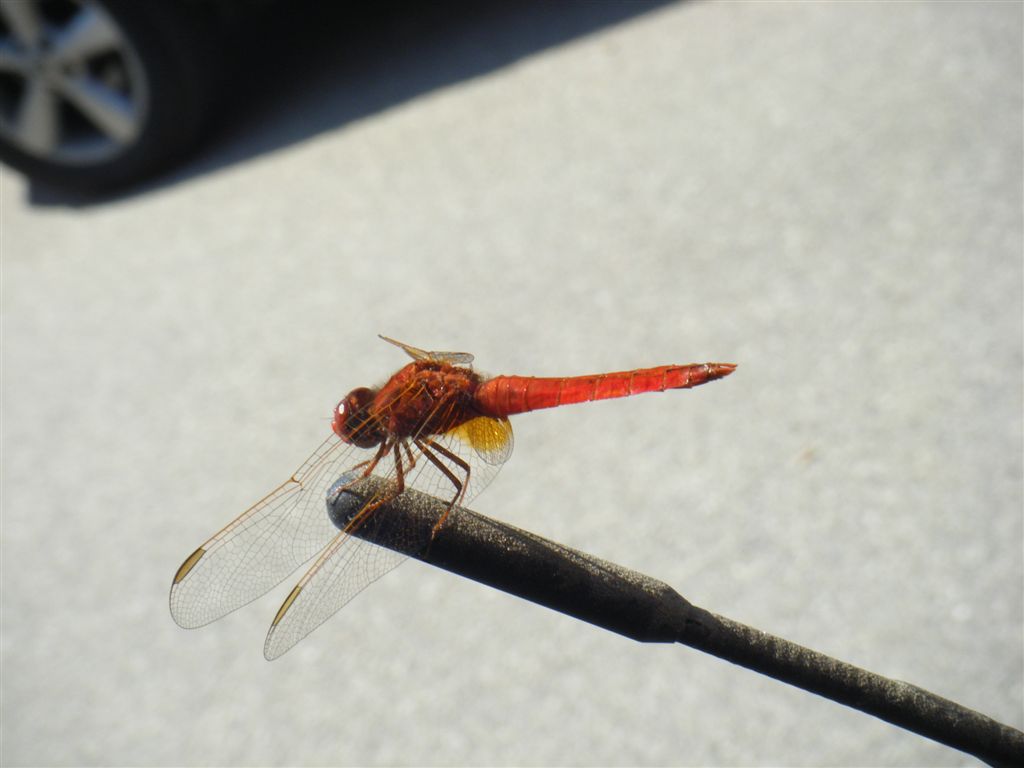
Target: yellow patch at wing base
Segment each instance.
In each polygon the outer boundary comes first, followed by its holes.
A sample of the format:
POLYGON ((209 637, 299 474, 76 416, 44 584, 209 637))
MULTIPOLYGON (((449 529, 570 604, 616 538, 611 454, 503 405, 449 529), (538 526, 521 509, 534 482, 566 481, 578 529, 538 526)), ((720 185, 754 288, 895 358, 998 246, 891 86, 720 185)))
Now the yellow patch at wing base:
POLYGON ((450 430, 448 434, 452 435, 469 444, 489 464, 499 465, 505 461, 511 453, 513 442, 511 425, 507 419, 498 419, 490 417, 481 416, 469 420, 450 430))

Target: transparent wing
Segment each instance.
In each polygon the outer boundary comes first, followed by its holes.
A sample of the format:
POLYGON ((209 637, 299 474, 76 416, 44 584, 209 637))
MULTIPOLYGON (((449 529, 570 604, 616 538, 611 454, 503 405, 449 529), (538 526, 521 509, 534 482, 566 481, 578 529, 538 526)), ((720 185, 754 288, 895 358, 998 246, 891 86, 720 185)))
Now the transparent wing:
POLYGON ((331 435, 308 459, 291 478, 254 505, 197 549, 176 572, 170 593, 170 610, 175 621, 184 628, 195 628, 213 621, 263 595, 323 549, 337 533, 327 516, 324 504, 326 491, 341 473, 374 452, 341 442, 331 435))
MULTIPOLYGON (((285 600, 272 623, 265 641, 264 654, 269 661, 279 657, 329 618, 366 587, 404 561, 407 556, 340 531, 285 600)), ((379 515, 370 521, 369 525, 386 523, 379 515)))
MULTIPOLYGON (((267 660, 277 658, 332 616, 364 588, 403 561, 406 556, 341 532, 321 554, 289 595, 276 616, 267 635, 264 651, 267 660)), ((431 436, 421 435, 398 446, 405 467, 411 453, 412 466, 404 471, 405 485, 441 499, 454 501, 458 490, 447 473, 453 474, 467 486, 457 503, 464 504, 477 495, 494 477, 512 450, 512 433, 509 421, 482 417, 444 434, 431 436), (464 427, 478 421, 471 429, 464 427)), ((413 551, 426 549, 430 536, 409 531, 393 531, 388 534, 405 542, 405 547, 413 551)), ((392 479, 396 478, 394 452, 390 452, 373 473, 392 479)), ((373 511, 363 526, 389 526, 392 522, 383 511, 373 511)), ((436 535, 444 536, 443 527, 436 535)))
POLYGON ((411 357, 415 360, 429 360, 437 362, 444 362, 453 365, 468 366, 472 364, 474 358, 473 354, 459 352, 427 351, 413 347, 404 343, 379 334, 379 337, 385 341, 401 348, 411 357))

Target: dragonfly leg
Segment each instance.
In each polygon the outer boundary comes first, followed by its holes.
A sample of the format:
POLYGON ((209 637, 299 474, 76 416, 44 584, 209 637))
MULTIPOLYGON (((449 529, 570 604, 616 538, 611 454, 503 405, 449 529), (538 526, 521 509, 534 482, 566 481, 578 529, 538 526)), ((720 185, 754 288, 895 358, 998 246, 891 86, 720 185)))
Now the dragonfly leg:
POLYGON ((366 465, 360 479, 368 477, 373 471, 386 454, 391 447, 390 441, 383 441, 380 447, 372 460, 362 463, 366 465))
MULTIPOLYGON (((381 444, 373 458, 359 463, 354 466, 353 470, 366 467, 359 475, 348 483, 337 489, 337 493, 346 490, 370 475, 379 463, 394 444, 392 441, 385 440, 381 444)), ((360 510, 351 520, 346 530, 362 516, 364 510, 360 510)), ((398 471, 401 472, 400 466, 398 471)))
POLYGON ((393 451, 396 473, 396 481, 377 497, 370 500, 353 516, 344 531, 350 535, 365 523, 376 509, 393 500, 404 491, 406 468, 400 452, 400 442, 392 439, 383 442, 372 460, 363 464, 369 464, 360 477, 355 482, 370 475, 375 467, 389 451, 393 451))
POLYGON ((357 480, 363 479, 369 476, 383 457, 391 447, 392 443, 388 441, 383 441, 375 456, 371 459, 365 460, 352 466, 353 471, 365 468, 357 480))
MULTIPOLYGON (((395 441, 393 448, 394 458, 396 470, 396 485, 397 489, 395 497, 405 491, 405 470, 403 467, 403 460, 400 451, 400 444, 405 445, 404 441, 395 441)), ((408 452, 408 446, 406 445, 406 449, 408 452)), ((410 464, 410 469, 413 467, 410 464)))
POLYGON ((452 483, 456 489, 456 493, 448 503, 446 509, 433 527, 431 539, 435 537, 446 521, 452 509, 464 495, 470 479, 471 469, 468 463, 443 446, 428 438, 422 438, 415 441, 425 457, 439 469, 452 483), (462 480, 434 454, 435 450, 460 467, 465 472, 462 480))
POLYGON ((408 466, 406 471, 413 469, 415 467, 416 463, 415 457, 409 446, 408 440, 402 440, 401 443, 405 450, 407 455, 408 466))

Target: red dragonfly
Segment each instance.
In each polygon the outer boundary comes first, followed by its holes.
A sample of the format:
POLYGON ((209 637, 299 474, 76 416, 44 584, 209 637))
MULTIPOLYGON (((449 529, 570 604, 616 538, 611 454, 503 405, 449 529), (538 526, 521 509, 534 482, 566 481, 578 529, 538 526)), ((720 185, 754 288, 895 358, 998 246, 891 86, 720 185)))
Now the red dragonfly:
MULTIPOLYGON (((387 517, 376 512, 408 487, 445 499, 449 506, 431 535, 439 535, 449 510, 474 498, 493 478, 511 453, 513 441, 509 415, 562 405, 696 386, 731 374, 736 365, 723 363, 672 365, 605 374, 556 378, 501 376, 487 379, 471 369, 472 354, 424 351, 382 336, 384 340, 400 347, 413 359, 378 389, 355 388, 335 407, 332 433, 289 479, 214 535, 187 558, 175 574, 170 593, 170 612, 177 623, 186 629, 205 625, 264 595, 310 559, 317 558, 285 600, 272 622, 263 650, 267 659, 277 658, 340 609, 360 591, 404 560, 405 556, 349 534, 364 525, 388 525, 387 517), (324 510, 328 495, 338 492, 337 477, 355 469, 357 480, 373 474, 389 480, 381 494, 368 500, 338 531, 324 510)), ((430 539, 413 544, 426 548, 430 539)))

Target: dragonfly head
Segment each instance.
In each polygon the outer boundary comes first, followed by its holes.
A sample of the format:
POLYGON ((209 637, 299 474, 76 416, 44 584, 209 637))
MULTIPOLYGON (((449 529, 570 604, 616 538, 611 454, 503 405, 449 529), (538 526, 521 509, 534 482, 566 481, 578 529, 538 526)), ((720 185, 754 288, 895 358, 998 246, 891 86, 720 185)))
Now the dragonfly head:
POLYGON ((369 448, 379 444, 383 438, 377 421, 370 412, 369 408, 375 396, 375 392, 368 388, 363 387, 351 391, 336 407, 332 426, 333 430, 344 442, 354 444, 360 447, 369 448))

